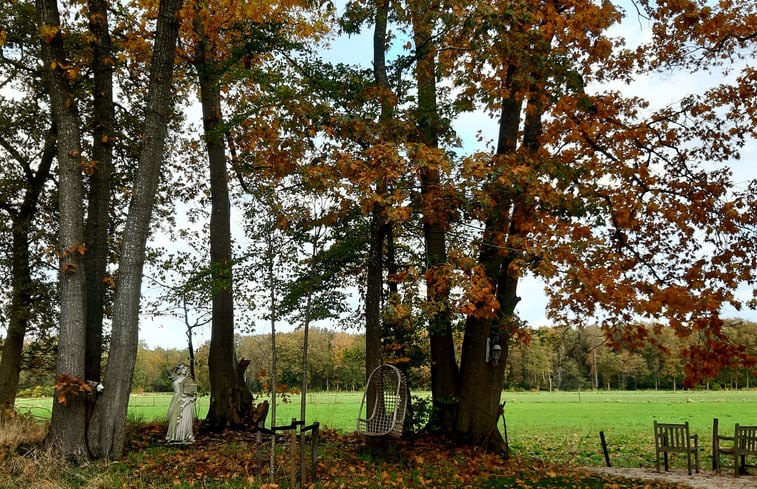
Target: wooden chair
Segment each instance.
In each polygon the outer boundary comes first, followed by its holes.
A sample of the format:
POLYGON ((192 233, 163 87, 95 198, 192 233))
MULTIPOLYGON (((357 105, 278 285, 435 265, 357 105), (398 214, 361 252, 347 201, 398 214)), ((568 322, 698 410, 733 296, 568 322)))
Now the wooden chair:
POLYGON ((663 455, 665 471, 669 471, 669 462, 668 458, 670 453, 682 453, 687 455, 687 462, 688 474, 692 476, 692 453, 694 456, 694 466, 697 473, 699 472, 698 467, 698 436, 690 434, 688 422, 682 424, 672 423, 659 423, 654 421, 655 448, 656 462, 656 471, 660 472, 660 455, 663 455))
POLYGON ((746 467, 756 467, 747 463, 747 456, 753 457, 757 456, 757 426, 743 426, 736 423, 733 436, 724 436, 719 433, 718 428, 718 418, 713 419, 713 469, 720 473, 723 467, 732 468, 735 476, 746 474, 746 467), (721 457, 724 456, 733 456, 733 464, 724 464, 721 457), (721 444, 725 441, 726 445, 721 444))
POLYGON ((737 476, 741 473, 746 474, 746 470, 747 466, 752 467, 756 465, 748 465, 746 461, 747 456, 757 457, 757 426, 741 426, 736 423, 734 434, 734 457, 735 475, 737 476))

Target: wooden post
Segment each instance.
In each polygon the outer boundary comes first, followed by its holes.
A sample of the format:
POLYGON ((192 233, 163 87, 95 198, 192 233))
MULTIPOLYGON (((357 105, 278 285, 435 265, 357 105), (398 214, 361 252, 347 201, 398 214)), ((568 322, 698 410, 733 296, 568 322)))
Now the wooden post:
POLYGON ((713 418, 712 439, 712 470, 716 472, 719 468, 719 454, 718 425, 718 418, 713 418))
POLYGON ((609 454, 605 438, 604 432, 600 430, 599 434, 602 448, 607 467, 611 467, 610 459, 609 458, 609 454))
POLYGON ((317 456, 318 446, 319 428, 319 424, 317 421, 313 426, 313 432, 311 442, 311 482, 315 483, 317 480, 317 462, 318 458, 317 456))
POLYGON ((258 425, 258 429, 256 435, 256 453, 257 471, 257 475, 262 485, 262 433, 259 429, 263 426, 261 421, 258 425))
POLYGON ((302 487, 306 487, 307 483, 306 457, 305 432, 303 428, 305 428, 304 419, 300 421, 299 428, 300 432, 299 436, 299 440, 300 446, 299 445, 300 469, 300 482, 302 487))
POLYGON ((297 443, 296 418, 292 418, 292 426, 290 438, 291 438, 291 446, 290 475, 290 487, 293 488, 297 487, 297 460, 298 450, 297 443))
POLYGON ((501 415, 503 423, 503 428, 505 447, 505 459, 509 460, 510 456, 510 450, 507 429, 505 413, 506 401, 503 401, 500 407, 501 409, 501 415))

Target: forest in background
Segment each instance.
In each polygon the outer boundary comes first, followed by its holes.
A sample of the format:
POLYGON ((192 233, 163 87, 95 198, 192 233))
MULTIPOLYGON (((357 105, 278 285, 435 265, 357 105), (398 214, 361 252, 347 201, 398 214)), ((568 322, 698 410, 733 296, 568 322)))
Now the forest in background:
MULTIPOLYGON (((685 360, 679 355, 682 340, 676 337, 668 327, 653 336, 658 345, 651 344, 635 349, 622 346, 618 349, 608 344, 600 329, 593 326, 577 329, 556 326, 527 330, 529 339, 513 347, 508 356, 503 389, 510 390, 585 390, 591 389, 626 390, 648 389, 673 390, 682 388, 685 360)), ((363 389, 365 370, 365 336, 361 334, 325 329, 312 329, 310 333, 308 389, 318 391, 354 391, 363 389)), ((188 349, 150 348, 142 341, 138 351, 132 386, 133 393, 172 391, 168 373, 178 362, 189 362, 188 349)), ((271 334, 239 335, 236 341, 238 355, 251 361, 246 380, 252 392, 259 394, 268 391, 270 379, 268 372, 271 361, 271 334)), ((52 396, 54 378, 54 357, 40 356, 40 345, 28 344, 25 353, 25 369, 21 375, 19 397, 52 396)), ((279 366, 279 388, 284 392, 300 392, 302 375, 302 331, 277 333, 276 349, 279 366)), ((749 368, 727 368, 716 378, 703 382, 697 388, 716 389, 747 389, 757 386, 757 373, 749 368)), ((746 345, 753 354, 757 353, 757 322, 732 320, 727 322, 726 332, 733 341, 746 345)), ((197 381, 201 393, 209 393, 208 360, 208 343, 203 343, 195 351, 197 381)), ((413 365, 408 371, 410 388, 415 391, 429 391, 431 386, 429 365, 413 365)))

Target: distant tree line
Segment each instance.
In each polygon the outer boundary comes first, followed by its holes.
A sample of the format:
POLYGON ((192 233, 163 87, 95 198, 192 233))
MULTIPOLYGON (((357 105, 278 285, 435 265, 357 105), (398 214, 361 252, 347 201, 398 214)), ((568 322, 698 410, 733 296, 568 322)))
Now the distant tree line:
MULTIPOLYGON (((680 355, 681 347, 686 348, 688 340, 678 338, 669 327, 656 331, 651 326, 645 329, 652 342, 639 346, 623 343, 611 345, 599 327, 589 327, 578 329, 563 327, 553 327, 527 331, 531 341, 517 343, 511 349, 508 358, 505 381, 505 389, 544 390, 613 389, 625 390, 648 389, 677 390, 683 385, 685 359, 680 355)), ((756 372, 748 368, 726 368, 717 377, 701 384, 706 388, 751 388, 757 384, 756 372)), ((753 354, 757 349, 757 322, 729 321, 724 330, 729 340, 746 346, 753 354)))
MULTIPOLYGON (((364 384, 365 336, 323 329, 313 329, 309 334, 308 379, 309 390, 323 391, 346 390, 360 390, 364 384)), ((131 391, 158 392, 171 391, 171 384, 167 372, 178 363, 188 361, 188 351, 158 348, 150 349, 142 342, 138 351, 131 391)), ((244 358, 250 361, 245 378, 250 390, 257 394, 268 390, 270 379, 271 351, 271 334, 236 336, 236 347, 239 358, 244 358)), ((303 331, 295 331, 276 334, 276 348, 279 373, 277 383, 279 389, 288 392, 296 392, 301 388, 303 331)), ((205 343, 197 348, 195 354, 197 382, 201 392, 207 393, 209 388, 208 365, 209 344, 205 343)))
MULTIPOLYGON (((682 340, 676 337, 668 327, 655 332, 651 327, 647 329, 652 342, 636 349, 627 344, 610 345, 599 327, 574 328, 548 327, 527 330, 528 340, 511 347, 506 363, 505 390, 580 390, 592 389, 625 390, 648 389, 673 390, 682 388, 684 360, 679 353, 682 340)), ((365 335, 317 328, 310 331, 308 389, 315 391, 361 390, 364 386, 365 370, 365 335)), ((149 348, 144 341, 139 345, 131 392, 169 392, 172 388, 168 373, 178 362, 188 362, 188 350, 149 348)), ((29 343, 26 348, 25 368, 21 375, 20 396, 51 395, 54 381, 54 347, 47 338, 44 343, 29 343)), ((257 394, 267 391, 270 382, 271 334, 236 336, 236 347, 240 358, 251 360, 245 380, 251 391, 257 394)), ((277 333, 276 348, 279 365, 279 388, 285 392, 298 392, 301 388, 303 331, 277 333)), ((702 388, 751 388, 757 386, 757 373, 748 368, 723 370, 719 377, 702 384, 702 388)), ((731 341, 748 346, 752 352, 757 351, 757 322, 730 321, 725 330, 731 341)), ((201 392, 209 393, 208 360, 208 343, 198 346, 196 353, 197 379, 201 392)), ((407 369, 412 391, 426 391, 430 389, 430 367, 426 364, 407 369)))

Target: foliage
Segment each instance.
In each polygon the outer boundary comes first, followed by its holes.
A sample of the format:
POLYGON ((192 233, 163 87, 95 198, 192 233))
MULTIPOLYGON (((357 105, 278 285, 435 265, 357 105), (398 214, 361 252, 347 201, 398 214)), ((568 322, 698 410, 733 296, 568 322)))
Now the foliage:
POLYGON ((71 401, 72 398, 78 396, 83 396, 92 391, 92 387, 84 379, 67 374, 61 374, 56 379, 54 387, 56 391, 56 402, 64 405, 71 401))

